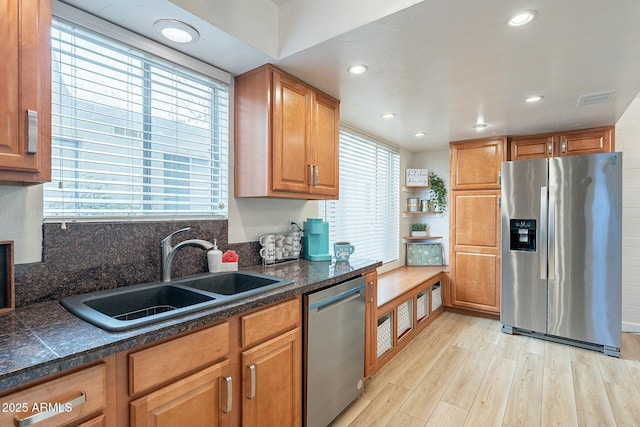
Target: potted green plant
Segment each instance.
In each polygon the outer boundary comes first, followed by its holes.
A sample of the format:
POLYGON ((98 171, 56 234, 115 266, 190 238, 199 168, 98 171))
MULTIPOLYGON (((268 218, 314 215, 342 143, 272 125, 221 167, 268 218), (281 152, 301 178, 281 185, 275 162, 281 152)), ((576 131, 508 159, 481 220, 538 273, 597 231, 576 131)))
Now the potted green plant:
POLYGON ((439 176, 432 172, 429 176, 429 184, 431 192, 430 200, 433 206, 434 212, 438 212, 442 213, 446 210, 447 204, 447 192, 445 184, 443 180, 439 176))
POLYGON ((428 225, 426 224, 418 223, 416 224, 412 224, 411 227, 411 236, 414 237, 424 237, 428 235, 428 225))

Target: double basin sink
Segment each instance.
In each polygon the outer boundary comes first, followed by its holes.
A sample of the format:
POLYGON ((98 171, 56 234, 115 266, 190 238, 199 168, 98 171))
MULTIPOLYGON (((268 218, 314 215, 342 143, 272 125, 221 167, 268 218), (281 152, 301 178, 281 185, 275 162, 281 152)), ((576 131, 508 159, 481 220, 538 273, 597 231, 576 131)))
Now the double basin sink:
POLYGON ((293 280, 249 272, 225 272, 221 273, 205 273, 178 279, 168 282, 152 282, 62 298, 60 304, 77 317, 108 331, 123 331, 192 313, 293 283, 293 280))

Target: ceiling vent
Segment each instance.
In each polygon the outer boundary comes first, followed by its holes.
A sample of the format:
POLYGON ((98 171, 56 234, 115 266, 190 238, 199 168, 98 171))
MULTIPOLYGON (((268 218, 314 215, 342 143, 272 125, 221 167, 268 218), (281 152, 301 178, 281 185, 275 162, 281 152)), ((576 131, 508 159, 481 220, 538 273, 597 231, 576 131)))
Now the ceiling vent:
POLYGON ((609 102, 613 96, 614 92, 610 91, 608 92, 604 92, 592 94, 584 95, 580 96, 577 103, 577 107, 604 104, 609 102))

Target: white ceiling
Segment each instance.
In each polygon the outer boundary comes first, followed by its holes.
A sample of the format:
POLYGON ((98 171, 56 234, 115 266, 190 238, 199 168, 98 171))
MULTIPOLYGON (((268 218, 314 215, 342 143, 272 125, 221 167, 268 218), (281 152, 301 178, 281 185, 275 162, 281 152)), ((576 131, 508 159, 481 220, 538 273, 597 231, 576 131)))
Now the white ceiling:
POLYGON ((640 1, 636 0, 517 0, 466 1, 403 0, 390 3, 384 0, 154 0, 63 0, 69 4, 172 47, 236 75, 269 61, 341 100, 341 120, 357 129, 416 152, 446 148, 449 141, 496 135, 521 135, 615 124, 640 89, 640 1), (161 40, 151 25, 159 18, 180 19, 196 27, 201 33, 200 41, 190 45, 171 44, 161 40), (539 15, 533 23, 521 28, 509 28, 505 22, 512 13, 525 9, 537 10, 539 15), (609 103, 577 107, 579 96, 614 91, 609 103), (345 69, 352 63, 366 63, 370 71, 360 76, 349 75, 345 69), (542 94, 545 98, 537 104, 527 104, 522 101, 531 94, 542 94), (479 119, 490 125, 479 133, 470 127, 479 119), (397 113, 394 119, 384 120, 379 115, 389 111, 397 113), (421 139, 413 135, 418 131, 427 132, 421 139))

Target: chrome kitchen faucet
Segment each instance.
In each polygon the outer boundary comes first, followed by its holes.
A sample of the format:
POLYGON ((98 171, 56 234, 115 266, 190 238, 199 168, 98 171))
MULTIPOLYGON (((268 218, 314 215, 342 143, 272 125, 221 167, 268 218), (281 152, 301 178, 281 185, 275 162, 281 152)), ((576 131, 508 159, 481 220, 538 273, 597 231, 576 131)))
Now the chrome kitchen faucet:
POLYGON ((208 250, 213 249, 213 244, 209 241, 198 239, 190 239, 181 242, 174 247, 171 246, 173 236, 178 233, 188 231, 192 228, 187 226, 186 228, 180 229, 170 234, 161 241, 162 255, 161 265, 162 267, 162 282, 171 282, 171 269, 173 261, 177 251, 181 248, 187 246, 199 247, 204 250, 208 250))

